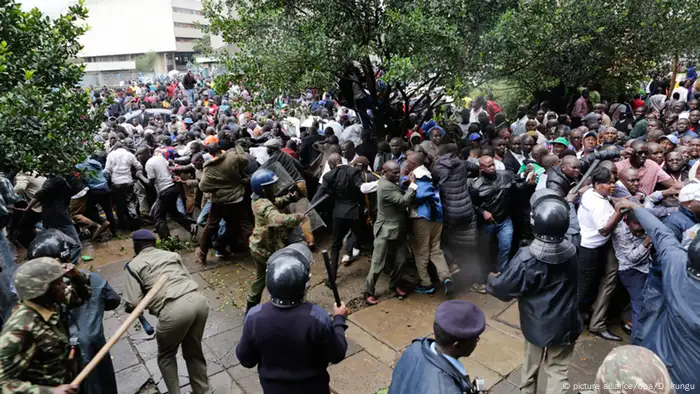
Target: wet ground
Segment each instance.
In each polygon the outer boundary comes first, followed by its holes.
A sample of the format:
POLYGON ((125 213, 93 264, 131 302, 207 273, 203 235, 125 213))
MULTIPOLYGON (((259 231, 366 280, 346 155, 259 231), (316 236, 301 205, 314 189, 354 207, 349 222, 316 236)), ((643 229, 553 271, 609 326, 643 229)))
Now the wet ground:
MULTIPOLYGON (((367 307, 361 297, 365 276, 369 267, 369 258, 363 255, 350 266, 341 268, 338 279, 339 295, 351 308, 347 329, 348 351, 344 362, 329 367, 332 391, 339 394, 371 394, 389 386, 393 365, 413 339, 431 335, 435 308, 447 298, 441 293, 430 295, 411 294, 403 301, 388 295, 386 278, 381 278, 377 290, 381 295, 379 305, 367 307)), ((262 393, 256 370, 242 367, 235 356, 235 348, 241 336, 245 298, 250 282, 254 277, 254 266, 249 258, 239 255, 226 262, 210 255, 208 265, 204 267, 197 263, 192 252, 183 252, 183 260, 209 300, 211 309, 204 337, 204 352, 207 360, 211 386, 214 393, 262 393)), ((475 352, 468 358, 462 360, 470 377, 484 377, 490 393, 517 393, 524 346, 519 326, 519 314, 515 302, 505 303, 487 295, 469 292, 464 289, 455 297, 473 302, 486 313, 487 327, 475 352)), ((140 326, 134 325, 111 351, 121 394, 166 392, 157 365, 155 340, 144 333, 140 326)), ((86 243, 83 254, 93 257, 85 265, 108 280, 118 293, 123 287, 123 265, 133 254, 130 239, 114 239, 108 242, 91 245, 86 243)), ((618 344, 601 340, 585 332, 577 343, 569 375, 572 387, 579 383, 591 383, 598 367, 607 353, 618 344)), ((311 286, 306 298, 330 311, 334 300, 331 291, 323 285, 324 271, 321 255, 316 253, 311 286)), ((112 335, 127 315, 121 307, 115 311, 106 312, 104 323, 106 336, 112 335)), ((183 392, 190 390, 184 361, 180 354, 178 361, 183 392)), ((146 314, 152 325, 156 326, 157 318, 146 314)), ((619 329, 613 328, 616 333, 628 339, 619 329)), ((328 245, 328 240, 321 239, 320 245, 328 245)), ((269 297, 265 292, 263 303, 269 297)), ((544 393, 544 385, 538 391, 544 393)))

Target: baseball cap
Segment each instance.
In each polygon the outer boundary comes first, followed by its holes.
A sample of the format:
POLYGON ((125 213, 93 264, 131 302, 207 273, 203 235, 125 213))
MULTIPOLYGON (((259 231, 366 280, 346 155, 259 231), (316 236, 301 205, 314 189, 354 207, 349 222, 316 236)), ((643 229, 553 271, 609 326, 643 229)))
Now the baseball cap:
POLYGON ((687 202, 696 200, 700 200, 700 183, 696 182, 692 182, 682 188, 679 194, 679 202, 687 202))
POLYGON ((665 135, 661 137, 660 136, 660 140, 666 139, 668 140, 675 145, 678 145, 678 137, 672 134, 668 134, 670 135, 665 135))
POLYGON ((559 137, 551 141, 550 142, 550 143, 554 143, 561 144, 565 146, 568 146, 569 144, 565 137, 559 137))
POLYGON ((480 133, 476 133, 476 132, 469 135, 469 140, 472 141, 478 140, 482 139, 482 137, 480 133))
POLYGON ((583 138, 586 138, 588 136, 596 136, 594 137, 598 138, 598 134, 594 131, 590 131, 586 132, 583 136, 583 138))

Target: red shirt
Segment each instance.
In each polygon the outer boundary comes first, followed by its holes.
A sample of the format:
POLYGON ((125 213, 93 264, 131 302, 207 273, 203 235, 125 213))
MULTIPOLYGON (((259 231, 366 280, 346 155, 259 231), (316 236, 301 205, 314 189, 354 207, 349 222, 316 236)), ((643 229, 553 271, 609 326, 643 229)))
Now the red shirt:
MULTIPOLYGON (((656 184, 671 178, 657 163, 649 159, 647 159, 641 168, 637 169, 638 175, 640 178, 639 191, 647 195, 649 195, 654 192, 656 184)), ((632 167, 629 158, 616 163, 617 170, 619 172, 632 167)))
POLYGON ((286 148, 282 148, 281 151, 298 160, 299 158, 297 152, 289 148, 285 147, 286 148))

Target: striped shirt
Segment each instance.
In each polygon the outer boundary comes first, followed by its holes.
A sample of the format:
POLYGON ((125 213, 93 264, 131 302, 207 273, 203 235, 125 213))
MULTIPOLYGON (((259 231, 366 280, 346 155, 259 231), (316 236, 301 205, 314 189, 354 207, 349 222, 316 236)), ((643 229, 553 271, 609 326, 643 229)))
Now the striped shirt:
MULTIPOLYGON (((649 196, 654 190, 657 183, 665 181, 671 178, 658 164, 651 160, 647 159, 642 167, 636 169, 640 178, 639 191, 649 196)), ((629 159, 625 159, 616 163, 618 173, 632 167, 631 163, 629 159)))

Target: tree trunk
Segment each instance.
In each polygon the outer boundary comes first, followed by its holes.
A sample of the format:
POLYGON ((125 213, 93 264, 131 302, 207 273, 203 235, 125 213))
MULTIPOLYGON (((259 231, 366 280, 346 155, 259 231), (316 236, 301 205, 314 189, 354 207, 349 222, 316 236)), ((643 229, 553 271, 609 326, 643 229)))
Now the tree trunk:
POLYGON ((679 58, 679 54, 675 54, 672 63, 672 70, 670 84, 669 90, 667 94, 667 98, 670 99, 672 98, 672 93, 675 87, 678 68, 679 58))

